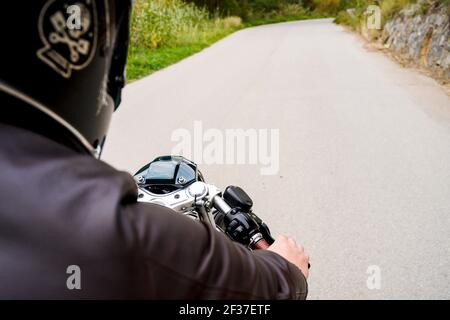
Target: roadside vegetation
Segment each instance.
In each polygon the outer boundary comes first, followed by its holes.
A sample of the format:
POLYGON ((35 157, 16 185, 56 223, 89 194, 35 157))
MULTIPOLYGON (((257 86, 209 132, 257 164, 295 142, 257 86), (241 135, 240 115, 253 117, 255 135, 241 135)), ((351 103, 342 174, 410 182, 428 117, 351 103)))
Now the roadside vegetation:
POLYGON ((199 51, 241 27, 242 21, 237 17, 227 17, 223 18, 215 14, 211 14, 206 8, 200 8, 192 3, 186 3, 179 0, 135 0, 133 10, 130 31, 130 44, 127 68, 127 80, 134 80, 165 67, 199 51))
POLYGON ((176 62, 195 53, 200 51, 226 36, 242 28, 271 23, 334 16, 340 8, 341 0, 214 0, 135 0, 131 22, 130 43, 127 70, 128 81, 133 81, 176 62))
POLYGON ((342 0, 343 4, 342 9, 337 15, 335 22, 339 24, 346 25, 356 31, 361 31, 361 22, 365 21, 365 11, 369 5, 374 4, 380 6, 381 12, 381 21, 383 25, 392 18, 400 11, 408 5, 417 3, 420 7, 420 12, 426 13, 430 7, 436 4, 446 4, 450 5, 450 0, 441 0, 437 1, 433 0, 421 0, 423 1, 415 0, 342 0), (352 10, 345 10, 349 8, 352 10))

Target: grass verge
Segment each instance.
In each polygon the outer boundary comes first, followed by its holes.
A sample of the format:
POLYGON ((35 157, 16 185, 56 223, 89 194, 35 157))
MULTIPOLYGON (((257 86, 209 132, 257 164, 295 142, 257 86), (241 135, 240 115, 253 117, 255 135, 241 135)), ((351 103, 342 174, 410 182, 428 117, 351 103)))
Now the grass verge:
POLYGON ((142 48, 131 48, 128 56, 127 67, 127 81, 131 82, 153 73, 168 66, 178 62, 194 54, 199 52, 208 47, 212 44, 243 27, 231 27, 233 28, 219 30, 206 34, 200 38, 191 40, 191 42, 169 47, 160 47, 152 49, 142 48))

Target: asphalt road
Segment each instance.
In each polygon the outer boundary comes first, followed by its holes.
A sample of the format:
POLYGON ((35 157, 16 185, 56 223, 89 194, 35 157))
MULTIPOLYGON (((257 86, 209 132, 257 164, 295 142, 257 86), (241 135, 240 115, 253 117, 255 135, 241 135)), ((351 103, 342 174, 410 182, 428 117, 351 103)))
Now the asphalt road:
MULTIPOLYGON (((178 142, 170 139, 181 128, 189 129, 194 139, 194 121, 200 121, 204 131, 217 128, 223 135, 226 129, 279 129, 279 153, 274 147, 272 155, 279 155, 279 170, 273 170, 272 175, 261 175, 261 164, 206 164, 200 165, 208 181, 224 188, 230 184, 241 185, 254 198, 254 210, 268 222, 274 234, 285 233, 294 237, 305 246, 311 257, 310 299, 369 299, 450 298, 450 99, 435 81, 411 69, 404 69, 381 53, 368 51, 359 38, 326 20, 314 20, 257 27, 238 32, 198 54, 126 87, 123 104, 115 116, 104 154, 104 160, 121 169, 134 171, 158 155, 169 154, 178 142), (366 283, 368 266, 379 266, 381 288, 370 290, 366 283)), ((197 153, 197 160, 207 161, 197 153)))

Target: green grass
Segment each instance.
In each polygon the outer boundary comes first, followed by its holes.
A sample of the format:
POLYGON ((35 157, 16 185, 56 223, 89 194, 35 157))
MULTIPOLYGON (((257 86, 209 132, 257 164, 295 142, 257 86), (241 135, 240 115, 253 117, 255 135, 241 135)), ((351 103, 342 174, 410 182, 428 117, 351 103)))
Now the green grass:
POLYGON ((180 61, 192 55, 201 51, 221 39, 239 29, 242 27, 235 27, 233 28, 217 30, 206 35, 189 43, 179 45, 170 47, 161 47, 152 49, 142 48, 131 48, 128 56, 127 69, 127 78, 129 82, 136 80, 180 61))

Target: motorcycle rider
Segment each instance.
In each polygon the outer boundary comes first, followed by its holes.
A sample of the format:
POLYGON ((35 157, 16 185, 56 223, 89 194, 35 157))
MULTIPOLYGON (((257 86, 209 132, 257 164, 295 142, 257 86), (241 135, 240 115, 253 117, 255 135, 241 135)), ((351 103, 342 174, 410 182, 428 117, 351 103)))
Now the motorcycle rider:
POLYGON ((71 298, 220 299, 305 299, 307 294, 308 258, 302 247, 287 237, 279 237, 269 249, 250 252, 204 224, 192 221, 161 206, 137 203, 137 188, 130 174, 118 171, 98 160, 112 114, 119 105, 124 79, 131 0, 33 0, 24 5, 17 0, 4 3, 0 15, 0 23, 3 43, 0 71, 0 166, 2 175, 0 184, 0 298, 71 298), (69 26, 71 5, 76 5, 82 16, 76 29, 69 26), (74 288, 67 284, 73 265, 80 271, 80 285, 74 288))

